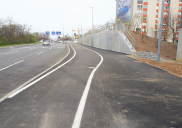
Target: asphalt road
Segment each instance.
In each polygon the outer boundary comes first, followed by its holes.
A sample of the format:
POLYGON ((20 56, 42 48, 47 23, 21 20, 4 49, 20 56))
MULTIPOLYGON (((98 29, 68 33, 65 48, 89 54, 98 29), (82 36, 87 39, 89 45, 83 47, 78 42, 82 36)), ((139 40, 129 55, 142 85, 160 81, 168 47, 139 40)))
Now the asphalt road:
MULTIPOLYGON (((140 62, 123 54, 94 48, 85 46, 83 48, 80 44, 70 43, 70 54, 61 62, 56 66, 28 84, 28 86, 17 93, 13 96, 6 99, 0 103, 0 127, 3 128, 65 128, 135 128, 178 128, 182 127, 182 78, 177 77, 162 70, 140 62), (90 49, 95 51, 88 50, 90 49)), ((33 49, 26 49, 22 55, 19 51, 19 58, 13 57, 14 61, 24 60, 23 62, 4 70, 6 73, 0 73, 0 81, 4 80, 4 74, 8 77, 21 73, 21 77, 11 78, 16 82, 24 83, 27 79, 22 78, 27 74, 33 74, 30 78, 34 75, 33 72, 42 71, 46 69, 41 69, 42 65, 40 64, 44 59, 45 68, 49 67, 65 56, 68 51, 67 46, 69 45, 55 44, 56 47, 64 47, 62 52, 60 48, 59 53, 51 54, 57 50, 51 52, 47 49, 44 54, 47 52, 47 57, 43 56, 36 59, 38 53, 42 51, 41 46, 37 46, 33 49), (29 55, 30 61, 24 64, 27 60, 26 54, 32 54, 27 50, 33 50, 34 56, 29 55), (32 62, 35 66, 26 65, 32 62), (49 65, 50 58, 54 58, 49 65), (7 75, 9 71, 13 75, 7 75), (31 69, 26 71, 26 67, 31 69), (47 62, 45 58, 49 58, 47 62), (37 63, 33 63, 34 59, 37 63), (22 73, 25 69, 26 73, 22 73), (20 68, 22 69, 20 73, 20 68)), ((11 80, 5 80, 8 82, 13 83, 11 80)), ((3 53, 10 52, 5 50, 3 53)), ((10 64, 10 62, 5 63, 10 64)))
POLYGON ((27 45, 19 46, 12 47, 0 48, 0 99, 1 99, 12 91, 32 78, 39 74, 53 65, 59 61, 64 57, 65 57, 68 52, 68 48, 67 45, 57 43, 53 44, 53 43, 49 46, 42 46, 42 44, 27 45))

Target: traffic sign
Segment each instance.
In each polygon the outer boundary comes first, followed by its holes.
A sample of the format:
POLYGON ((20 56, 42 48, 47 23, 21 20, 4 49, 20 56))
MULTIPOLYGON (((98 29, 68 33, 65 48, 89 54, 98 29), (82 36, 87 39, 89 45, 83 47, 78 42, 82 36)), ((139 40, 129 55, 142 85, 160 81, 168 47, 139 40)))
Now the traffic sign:
POLYGON ((56 32, 56 35, 61 35, 61 32, 56 32))
POLYGON ((48 31, 46 31, 46 35, 50 35, 50 32, 48 31))
POLYGON ((55 35, 55 31, 52 31, 52 35, 55 35))

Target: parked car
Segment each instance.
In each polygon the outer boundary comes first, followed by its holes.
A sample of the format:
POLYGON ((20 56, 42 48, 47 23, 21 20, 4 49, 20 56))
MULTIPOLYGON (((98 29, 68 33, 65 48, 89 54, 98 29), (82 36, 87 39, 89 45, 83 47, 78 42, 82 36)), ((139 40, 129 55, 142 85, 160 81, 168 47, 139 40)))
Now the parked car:
POLYGON ((118 12, 122 15, 129 11, 129 7, 127 6, 125 6, 118 12))
POLYGON ((50 44, 50 42, 49 41, 45 41, 41 44, 44 46, 45 45, 49 46, 50 44))

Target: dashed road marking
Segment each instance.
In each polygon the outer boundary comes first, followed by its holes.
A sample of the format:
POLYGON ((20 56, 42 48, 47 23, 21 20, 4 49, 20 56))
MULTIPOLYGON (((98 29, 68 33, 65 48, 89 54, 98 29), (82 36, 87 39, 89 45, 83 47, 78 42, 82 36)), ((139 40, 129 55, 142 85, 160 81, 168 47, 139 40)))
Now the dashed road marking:
POLYGON ((15 65, 24 61, 25 60, 21 60, 21 61, 15 63, 4 68, 0 69, 0 71, 2 71, 6 69, 15 65))

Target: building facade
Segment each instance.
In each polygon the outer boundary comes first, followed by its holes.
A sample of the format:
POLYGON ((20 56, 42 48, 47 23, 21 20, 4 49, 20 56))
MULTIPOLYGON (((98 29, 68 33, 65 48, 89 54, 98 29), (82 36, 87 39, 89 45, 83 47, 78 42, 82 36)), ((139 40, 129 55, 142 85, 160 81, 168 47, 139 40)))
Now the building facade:
POLYGON ((166 33, 169 23, 168 25, 169 20, 168 19, 170 15, 176 16, 176 24, 175 22, 176 28, 175 32, 176 30, 175 40, 178 40, 179 30, 180 22, 182 7, 182 0, 165 0, 164 10, 164 14, 165 15, 161 16, 162 4, 162 0, 133 0, 133 6, 132 10, 133 16, 137 13, 141 14, 142 22, 142 24, 140 28, 142 32, 142 34, 147 34, 147 35, 152 37, 157 36, 156 32, 157 33, 159 29, 159 26, 161 17, 163 17, 163 40, 165 40, 166 33))

